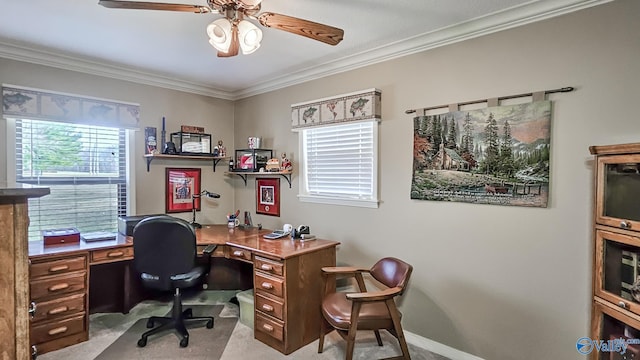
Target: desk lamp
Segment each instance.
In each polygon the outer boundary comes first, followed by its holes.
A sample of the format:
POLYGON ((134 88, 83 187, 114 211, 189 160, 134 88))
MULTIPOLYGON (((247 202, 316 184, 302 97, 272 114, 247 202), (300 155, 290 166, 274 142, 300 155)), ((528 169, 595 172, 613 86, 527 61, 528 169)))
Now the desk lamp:
POLYGON ((204 190, 198 194, 193 194, 192 199, 192 204, 193 218, 191 224, 194 228, 200 228, 203 226, 202 225, 196 222, 196 199, 200 198, 204 196, 211 198, 220 198, 220 194, 210 192, 206 190, 204 190))

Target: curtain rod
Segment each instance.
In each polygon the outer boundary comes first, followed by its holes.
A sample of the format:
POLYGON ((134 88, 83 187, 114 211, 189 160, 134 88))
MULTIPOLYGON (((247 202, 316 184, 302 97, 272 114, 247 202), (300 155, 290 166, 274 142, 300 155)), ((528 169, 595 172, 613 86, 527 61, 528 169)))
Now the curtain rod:
MULTIPOLYGON (((544 92, 545 96, 547 94, 563 92, 570 92, 574 90, 574 87, 564 87, 559 89, 545 90, 544 92)), ((505 96, 497 98, 498 101, 510 99, 531 96, 535 93, 531 93, 527 93, 505 96)), ((486 102, 490 99, 484 99, 480 100, 469 101, 460 103, 456 105, 461 106, 480 103, 486 102)), ((436 106, 425 108, 418 109, 424 111, 437 109, 444 108, 449 106, 449 103, 444 105, 436 106)), ((415 113, 418 110, 414 109, 404 111, 407 114, 415 113)))

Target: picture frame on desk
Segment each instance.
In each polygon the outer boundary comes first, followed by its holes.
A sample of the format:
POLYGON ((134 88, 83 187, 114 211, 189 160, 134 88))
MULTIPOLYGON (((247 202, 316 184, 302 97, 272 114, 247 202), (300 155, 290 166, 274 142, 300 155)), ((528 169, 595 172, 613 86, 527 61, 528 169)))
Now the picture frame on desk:
POLYGON ((165 201, 166 213, 192 212, 194 204, 197 212, 200 210, 200 198, 193 199, 193 194, 200 194, 201 190, 201 168, 166 168, 165 191, 165 201))
POLYGON ((256 213, 261 214, 280 217, 280 179, 276 178, 261 178, 256 180, 256 213))

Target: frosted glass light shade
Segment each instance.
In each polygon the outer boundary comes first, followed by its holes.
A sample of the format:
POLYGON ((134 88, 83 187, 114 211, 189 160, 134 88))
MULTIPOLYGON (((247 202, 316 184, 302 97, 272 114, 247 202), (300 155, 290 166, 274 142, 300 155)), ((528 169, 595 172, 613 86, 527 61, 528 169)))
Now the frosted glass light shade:
POLYGON ((210 38, 209 43, 217 50, 225 53, 229 50, 232 38, 231 33, 231 24, 229 20, 225 18, 221 18, 214 21, 207 26, 207 33, 210 38))
POLYGON ((250 54, 256 51, 260 46, 262 38, 262 31, 256 26, 252 23, 246 20, 243 20, 238 23, 239 39, 240 47, 244 55, 245 54, 250 54))
POLYGON ((250 8, 252 8, 260 4, 262 0, 240 0, 240 4, 241 2, 245 7, 250 8))

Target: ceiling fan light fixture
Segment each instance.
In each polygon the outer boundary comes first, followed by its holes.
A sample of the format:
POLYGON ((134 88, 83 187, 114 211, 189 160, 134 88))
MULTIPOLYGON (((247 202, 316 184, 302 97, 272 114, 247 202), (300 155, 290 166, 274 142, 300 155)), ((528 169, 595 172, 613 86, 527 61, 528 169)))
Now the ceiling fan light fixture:
POLYGON ((207 33, 210 39, 209 42, 213 47, 219 51, 226 52, 229 50, 231 43, 232 38, 231 35, 231 22, 225 18, 221 18, 214 21, 207 26, 207 33))
POLYGON ((250 9, 258 6, 263 1, 261 0, 239 0, 240 3, 246 8, 250 8, 250 9))
POLYGON ((256 26, 252 23, 246 20, 241 20, 238 24, 239 37, 240 47, 244 55, 250 54, 254 52, 260 47, 262 38, 262 31, 256 26))

